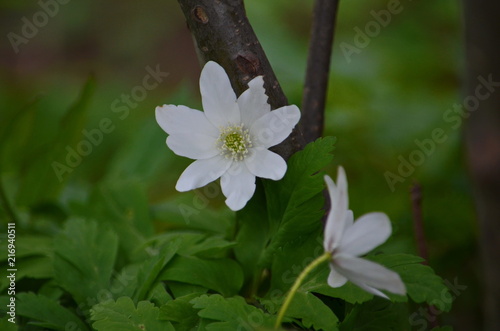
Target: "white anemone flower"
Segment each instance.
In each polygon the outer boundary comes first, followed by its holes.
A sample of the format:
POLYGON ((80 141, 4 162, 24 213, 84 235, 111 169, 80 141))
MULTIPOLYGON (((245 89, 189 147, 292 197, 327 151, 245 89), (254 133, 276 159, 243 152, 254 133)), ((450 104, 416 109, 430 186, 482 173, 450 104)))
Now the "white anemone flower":
POLYGON ((397 273, 371 261, 358 257, 367 253, 387 240, 392 231, 390 220, 386 214, 378 212, 369 213, 362 216, 354 222, 352 211, 348 209, 348 202, 347 181, 344 169, 339 166, 336 185, 329 176, 325 176, 325 181, 327 185, 331 202, 331 208, 326 223, 324 239, 324 249, 331 254, 330 267, 331 271, 328 278, 328 284, 334 288, 343 286, 348 280, 370 293, 383 297, 389 298, 379 290, 385 290, 396 294, 405 295, 406 291, 405 285, 397 273))
POLYGON ((255 176, 279 181, 287 171, 287 164, 281 156, 268 150, 271 147, 278 144, 288 137, 300 118, 300 111, 296 105, 285 106, 272 111, 267 101, 268 97, 265 93, 263 76, 254 77, 248 84, 248 88, 237 98, 224 69, 217 63, 210 61, 203 68, 200 79, 200 88, 204 112, 183 106, 165 105, 156 108, 156 119, 161 128, 169 135, 165 143, 175 154, 196 160, 188 166, 177 181, 176 190, 183 192, 204 186, 220 177, 222 191, 226 198, 226 204, 234 211, 242 209, 255 193, 255 176))

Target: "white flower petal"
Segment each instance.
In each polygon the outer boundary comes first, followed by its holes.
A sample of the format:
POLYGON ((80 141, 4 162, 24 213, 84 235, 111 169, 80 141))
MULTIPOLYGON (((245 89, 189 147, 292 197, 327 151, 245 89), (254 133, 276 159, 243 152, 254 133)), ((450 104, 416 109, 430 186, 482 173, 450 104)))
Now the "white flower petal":
POLYGON ((210 123, 203 112, 180 105, 181 106, 170 105, 156 106, 155 114, 157 122, 164 131, 170 135, 178 133, 192 133, 194 132, 217 138, 220 133, 218 129, 210 123))
POLYGON ((372 287, 365 285, 367 284, 357 283, 359 284, 355 284, 358 286, 369 293, 379 296, 386 299, 390 299, 389 298, 387 295, 380 291, 372 287))
POLYGON ((282 157, 277 154, 265 149, 260 150, 254 149, 252 152, 252 154, 245 158, 244 161, 249 171, 254 175, 258 177, 270 179, 275 180, 280 180, 285 174, 287 169, 287 165, 285 161, 282 157))
POLYGON ((347 210, 346 215, 345 226, 344 231, 344 235, 347 230, 348 229, 353 225, 354 221, 353 211, 351 210, 347 210))
POLYGON ((393 293, 402 295, 406 295, 406 288, 399 275, 395 272, 386 268, 379 264, 363 259, 351 256, 338 254, 333 257, 333 262, 339 272, 350 280, 350 281, 359 286, 361 284, 378 289, 386 290, 393 293))
POLYGON ((271 110, 270 106, 267 101, 268 97, 265 93, 263 76, 257 76, 248 83, 248 89, 246 90, 238 97, 237 102, 239 106, 241 117, 241 121, 245 126, 246 128, 250 128, 255 121, 259 118, 270 112, 271 110))
POLYGON ((346 226, 346 222, 350 216, 348 209, 347 181, 344 169, 340 166, 338 167, 337 185, 333 182, 329 176, 325 176, 325 181, 327 185, 331 201, 331 208, 328 215, 324 233, 324 250, 331 252, 340 245, 340 242, 346 226))
POLYGON ((212 61, 208 61, 205 65, 201 73, 200 82, 200 92, 201 92, 203 108, 206 116, 211 123, 218 128, 221 127, 226 126, 230 123, 235 125, 241 123, 240 112, 236 100, 236 96, 225 71, 220 65, 212 61))
POLYGON ((221 188, 223 193, 226 197, 226 203, 228 207, 234 211, 237 211, 243 208, 253 195, 255 191, 255 176, 250 173, 243 162, 233 162, 232 166, 228 170, 228 171, 221 176, 221 188))
POLYGON ((391 233, 391 224, 387 215, 379 212, 373 212, 362 216, 350 227, 345 231, 338 250, 339 253, 344 253, 348 255, 357 256, 365 254, 381 244, 387 240, 391 233))
POLYGON ((329 286, 335 288, 343 286, 347 281, 347 278, 345 277, 336 270, 334 264, 330 263, 330 273, 327 281, 329 286))
POLYGON ((218 155, 208 159, 197 160, 190 164, 181 175, 176 185, 176 189, 181 192, 189 191, 190 190, 201 187, 219 178, 231 165, 232 161, 223 157, 223 156, 218 155))
POLYGON ((258 146, 266 148, 279 144, 289 136, 293 129, 300 119, 300 111, 297 106, 293 105, 285 106, 272 111, 262 116, 256 120, 250 128, 250 133, 254 146, 258 146))
POLYGON ((177 133, 169 135, 166 141, 168 146, 175 154, 193 159, 207 159, 219 154, 220 152, 217 148, 217 138, 212 137, 204 134, 194 133, 177 133))

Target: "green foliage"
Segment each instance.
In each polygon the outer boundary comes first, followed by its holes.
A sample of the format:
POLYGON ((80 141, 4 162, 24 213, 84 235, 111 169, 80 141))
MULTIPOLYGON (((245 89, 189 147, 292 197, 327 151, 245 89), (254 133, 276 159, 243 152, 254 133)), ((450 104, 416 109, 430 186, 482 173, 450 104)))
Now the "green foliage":
POLYGON ((237 294, 243 283, 243 273, 240 266, 233 259, 214 259, 216 260, 203 259, 193 256, 189 257, 181 256, 177 256, 162 273, 159 277, 160 280, 169 281, 177 281, 202 286, 215 291, 224 295, 229 296, 237 294))
POLYGON ((86 221, 79 219, 73 219, 68 221, 64 229, 54 240, 54 266, 55 280, 67 291, 72 295, 77 302, 83 302, 90 297, 96 297, 100 291, 109 288, 111 276, 113 271, 118 245, 118 237, 112 230, 92 221, 86 221))
POLYGON ((42 295, 37 295, 33 293, 20 293, 17 297, 18 300, 17 305, 17 314, 33 319, 32 324, 53 330, 58 330, 79 329, 83 331, 90 330, 81 319, 71 311, 69 309, 65 308, 55 301, 42 295))
POLYGON ((310 328, 312 327, 316 330, 334 331, 339 329, 337 328, 338 319, 334 312, 317 297, 313 294, 309 292, 298 291, 287 312, 287 317, 297 318, 301 320, 301 324, 306 328, 310 328))
POLYGON ((220 295, 203 295, 190 301, 195 309, 202 309, 197 313, 201 317, 210 320, 214 320, 218 322, 212 322, 206 326, 206 330, 228 331, 244 329, 254 330, 273 326, 274 318, 255 307, 246 303, 244 298, 236 296, 231 298, 225 298, 220 295))
POLYGON ((152 257, 143 264, 139 270, 137 276, 137 286, 133 298, 135 302, 148 298, 148 291, 158 288, 154 286, 159 282, 159 276, 161 272, 167 264, 174 256, 178 247, 178 242, 171 242, 171 245, 166 245, 159 251, 157 255, 152 257))
POLYGON ((187 295, 178 297, 174 300, 168 302, 160 307, 160 319, 162 319, 170 321, 177 331, 189 331, 193 329, 200 322, 200 318, 197 313, 198 310, 193 307, 191 300, 201 295, 203 293, 193 293, 187 295))
MULTIPOLYGON (((67 177, 62 175, 67 171, 61 170, 55 171, 55 168, 60 167, 53 162, 63 162, 67 154, 67 146, 75 146, 81 138, 82 132, 85 126, 85 121, 89 103, 95 89, 95 80, 91 76, 86 83, 79 97, 73 105, 69 107, 65 114, 60 121, 57 130, 57 134, 44 144, 37 146, 38 139, 36 130, 30 130, 30 136, 26 140, 34 142, 38 149, 34 153, 38 154, 38 162, 31 162, 26 159, 26 167, 25 171, 27 175, 22 180, 18 194, 18 202, 23 205, 30 205, 46 201, 56 197, 56 195, 62 187, 62 184, 67 177)), ((43 116, 43 109, 37 108, 37 113, 32 115, 31 121, 35 121, 32 125, 35 123, 38 116, 43 116)), ((16 125, 15 121, 12 125, 16 125)))
POLYGON ((110 300, 99 304, 93 307, 91 311, 91 315, 94 322, 92 325, 95 329, 100 331, 121 330, 125 331, 160 330, 171 331, 175 330, 169 321, 159 320, 159 308, 154 306, 152 303, 145 301, 140 301, 136 307, 131 299, 127 297, 122 297, 115 301, 110 300))
POLYGON ((279 247, 297 238, 305 237, 309 234, 316 231, 321 225, 319 221, 324 214, 322 194, 324 187, 323 173, 320 171, 329 164, 333 158, 332 152, 336 138, 330 137, 319 139, 291 157, 288 162, 288 169, 284 178, 280 181, 265 181, 266 195, 272 238, 265 255, 270 256, 279 247))
POLYGON ((397 330, 399 331, 410 330, 407 318, 407 308, 401 304, 395 303, 379 298, 375 298, 374 300, 358 305, 354 306, 348 314, 340 326, 341 331, 359 330, 360 331, 376 331, 397 330))
POLYGON ((4 331, 17 331, 18 329, 18 328, 17 324, 10 322, 9 321, 10 316, 3 316, 5 317, 0 318, 0 329, 4 331))
MULTIPOLYGON (((268 330, 272 328, 284 297, 297 276, 315 257, 322 253, 322 218, 324 214, 324 186, 322 169, 331 162, 335 138, 322 138, 290 157, 287 175, 280 182, 264 181, 258 184, 256 194, 246 208, 236 214, 237 225, 232 224, 231 215, 210 210, 201 210, 188 222, 168 203, 150 208, 144 187, 136 180, 118 180, 111 183, 104 182, 88 191, 88 195, 66 203, 65 209, 74 215, 60 225, 54 220, 55 235, 38 236, 33 234, 19 235, 18 252, 19 278, 31 281, 37 279, 42 283, 26 283, 24 292, 19 293, 18 315, 32 325, 53 330, 62 330, 70 323, 84 330, 237 330, 268 330), (161 217, 159 224, 173 225, 158 233, 154 229, 152 220, 161 217)), ((350 283, 335 290, 326 284, 329 268, 326 263, 312 272, 300 287, 285 316, 284 324, 302 329, 323 330, 382 329, 381 324, 404 330, 408 323, 406 302, 409 298, 390 295, 392 301, 379 300, 350 283)), ((381 254, 368 257, 400 273, 408 288, 409 297, 416 303, 433 303, 447 290, 442 281, 430 268, 421 264, 421 259, 406 254, 381 254)))

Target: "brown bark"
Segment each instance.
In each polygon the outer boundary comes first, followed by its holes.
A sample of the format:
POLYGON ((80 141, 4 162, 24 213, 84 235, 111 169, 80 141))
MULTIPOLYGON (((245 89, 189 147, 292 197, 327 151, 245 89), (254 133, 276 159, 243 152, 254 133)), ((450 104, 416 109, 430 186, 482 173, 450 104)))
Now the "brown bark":
MULTIPOLYGON (((246 16, 243 0, 177 0, 186 18, 187 24, 194 38, 199 57, 203 63, 211 60, 217 62, 226 70, 236 94, 240 95, 247 87, 247 83, 253 78, 260 75, 264 76, 264 86, 269 97, 268 101, 273 109, 288 105, 288 101, 254 32, 246 16)), ((304 146, 303 137, 299 130, 295 128, 291 135, 279 145, 273 147, 272 150, 286 159, 304 146)))
POLYGON ((464 102, 466 122, 465 134, 468 162, 474 189, 477 214, 480 230, 480 249, 482 261, 484 299, 483 303, 484 321, 484 330, 500 330, 500 193, 500 45, 498 41, 500 33, 500 21, 498 17, 500 10, 500 3, 496 0, 464 0, 464 7, 466 30, 467 76, 466 89, 466 97, 464 102), (492 83, 486 83, 489 79, 492 83))
POLYGON ((313 20, 311 32, 311 38, 309 48, 309 52, 302 105, 302 113, 301 126, 306 143, 311 142, 322 136, 324 124, 324 115, 327 92, 333 41, 338 4, 338 0, 316 0, 313 16, 313 20))

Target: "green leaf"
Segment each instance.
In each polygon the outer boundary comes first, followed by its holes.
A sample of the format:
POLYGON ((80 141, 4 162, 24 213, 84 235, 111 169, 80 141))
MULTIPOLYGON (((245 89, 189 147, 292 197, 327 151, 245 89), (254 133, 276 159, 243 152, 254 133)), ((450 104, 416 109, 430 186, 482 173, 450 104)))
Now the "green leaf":
POLYGON ((338 330, 337 323, 338 325, 338 319, 331 309, 322 302, 319 298, 308 292, 297 291, 294 298, 287 311, 285 316, 301 319, 303 325, 308 329, 312 327, 316 330, 333 331, 338 330))
POLYGON ((167 264, 173 258, 179 247, 179 241, 171 241, 160 250, 157 255, 152 257, 143 264, 139 270, 137 277, 137 284, 139 284, 133 297, 135 302, 146 299, 148 297, 148 293, 152 290, 159 281, 158 277, 167 264))
POLYGON ((186 193, 176 196, 175 200, 152 206, 151 210, 154 219, 157 219, 171 228, 178 229, 187 229, 198 230, 209 233, 217 233, 226 237, 233 233, 235 224, 234 219, 234 213, 227 208, 221 208, 217 210, 209 208, 207 198, 196 192, 192 193, 186 193))
MULTIPOLYGON (((407 254, 381 254, 377 255, 367 256, 368 259, 381 264, 393 270, 398 273, 405 284, 407 289, 407 293, 410 298, 417 303, 421 303, 425 302, 431 305, 435 305, 439 309, 443 311, 450 311, 453 299, 451 294, 441 278, 434 273, 433 269, 421 263, 425 260, 419 257, 407 254)), ((389 297, 395 301, 407 301, 406 297, 395 295, 388 293, 389 297)))
POLYGON ((161 306, 172 300, 173 300, 172 296, 168 293, 163 283, 157 283, 155 287, 149 292, 151 293, 149 297, 147 299, 152 302, 157 306, 161 306))
MULTIPOLYGON (((25 235, 19 235, 16 239, 16 259, 33 256, 51 256, 53 253, 53 249, 52 238, 47 237, 43 236, 25 235)), ((2 241, 0 244, 0 249, 6 252, 8 243, 7 241, 2 241)), ((0 257, 0 261, 7 261, 7 255, 5 254, 0 257)))
POLYGON ((334 148, 335 137, 326 137, 309 144, 303 150, 296 153, 289 159, 287 173, 281 181, 264 181, 269 215, 271 226, 271 234, 272 240, 265 253, 264 264, 268 263, 277 249, 293 240, 304 238, 316 231, 322 226, 320 221, 324 213, 324 204, 323 191, 325 187, 323 176, 321 170, 330 163, 333 157, 331 153, 334 148))
POLYGON ((137 281, 137 276, 141 267, 140 263, 135 264, 131 264, 127 265, 120 270, 120 272, 116 273, 114 278, 111 283, 110 289, 116 299, 117 298, 123 296, 127 296, 132 297, 134 294, 138 286, 137 281))
POLYGON ((230 298, 225 298, 217 294, 212 296, 203 295, 190 301, 195 309, 202 309, 197 313, 200 317, 211 320, 220 321, 211 323, 207 325, 206 330, 222 331, 247 330, 253 330, 268 327, 272 327, 275 319, 273 316, 266 314, 261 310, 256 307, 247 304, 244 298, 238 296, 230 298))
POLYGON ((231 247, 235 246, 237 243, 226 240, 220 235, 210 235, 203 233, 184 231, 172 231, 167 233, 156 236, 145 242, 141 248, 141 251, 147 251, 151 249, 155 249, 171 242, 175 241, 179 243, 177 253, 184 256, 194 256, 212 258, 221 258, 226 256, 231 247))
POLYGON ((16 305, 18 315, 26 317, 33 320, 31 323, 45 328, 49 328, 55 330, 66 330, 70 329, 77 330, 89 330, 85 323, 81 320, 71 311, 63 307, 58 303, 44 296, 31 293, 19 293, 17 296, 18 301, 16 305))
MULTIPOLYGON (((60 122, 60 126, 56 136, 48 143, 40 147, 36 150, 37 156, 37 162, 28 162, 27 167, 18 196, 18 204, 30 206, 37 203, 55 198, 69 174, 79 165, 82 159, 80 155, 75 152, 79 159, 75 158, 72 165, 67 163, 68 155, 68 148, 74 151, 77 145, 82 139, 82 132, 84 128, 86 120, 86 112, 90 100, 95 90, 95 81, 93 77, 89 77, 78 98, 74 104, 69 108, 60 122), (55 166, 56 162, 60 165, 55 166)), ((29 142, 36 142, 38 137, 34 133, 29 142)))
POLYGON ((207 293, 209 289, 205 287, 181 282, 169 281, 168 283, 168 287, 169 291, 173 294, 174 298, 177 298, 193 294, 207 293))
POLYGON ((160 312, 159 319, 167 320, 171 322, 174 327, 176 331, 191 331, 199 322, 200 318, 197 314, 198 310, 194 308, 192 303, 189 302, 203 293, 194 293, 179 297, 174 300, 168 302, 164 305, 160 307, 160 312))
POLYGON ((97 331, 142 331, 146 330, 153 331, 160 330, 171 331, 175 330, 169 321, 159 320, 159 308, 154 306, 151 302, 143 301, 139 302, 136 308, 131 298, 127 297, 122 297, 115 301, 110 300, 96 305, 91 309, 91 319, 95 321, 92 325, 97 331))
POLYGON ((243 273, 241 268, 234 260, 228 259, 203 259, 196 257, 180 256, 176 256, 167 266, 160 276, 160 280, 173 281, 177 281, 195 285, 199 285, 216 291, 226 296, 237 294, 242 285, 243 281, 243 273))
POLYGON ((353 330, 360 331, 383 331, 392 330, 399 331, 410 330, 407 318, 408 314, 406 305, 399 303, 393 303, 385 299, 377 297, 373 300, 354 306, 340 325, 340 331, 349 331, 353 330))
POLYGON ((55 280, 67 291, 72 294, 74 300, 78 303, 86 302, 91 298, 95 298, 99 291, 108 289, 116 257, 118 243, 118 239, 115 233, 110 229, 92 221, 86 221, 79 219, 71 219, 66 224, 64 229, 54 240, 55 257, 54 260, 55 280))
POLYGON ((130 258, 140 245, 142 245, 146 238, 151 236, 154 233, 150 216, 147 197, 145 189, 141 183, 133 180, 121 181, 104 184, 98 186, 93 190, 89 199, 85 203, 77 204, 75 203, 71 206, 74 212, 84 218, 93 219, 98 219, 104 223, 108 223, 114 230, 120 239, 120 250, 124 252, 126 257, 130 258))
POLYGON ((237 260, 241 264, 245 274, 245 279, 250 282, 250 291, 255 292, 256 283, 260 277, 260 270, 257 266, 264 250, 270 239, 270 234, 269 221, 266 208, 265 194, 260 179, 257 183, 256 191, 253 198, 248 202, 247 206, 236 214, 238 226, 238 232, 236 236, 237 246, 233 248, 237 260))
POLYGON ((1 318, 0 319, 0 329, 4 331, 16 331, 18 330, 18 326, 8 320, 12 318, 8 315, 1 318))

